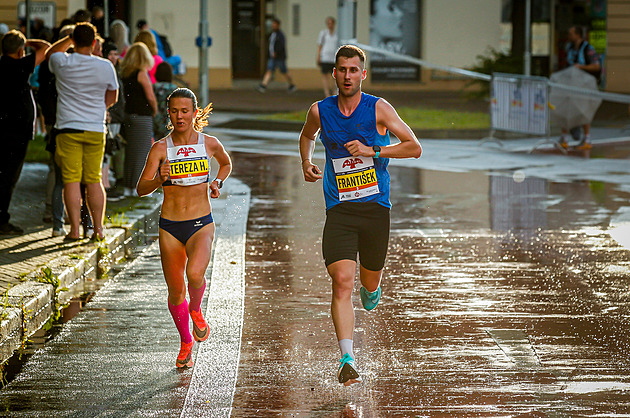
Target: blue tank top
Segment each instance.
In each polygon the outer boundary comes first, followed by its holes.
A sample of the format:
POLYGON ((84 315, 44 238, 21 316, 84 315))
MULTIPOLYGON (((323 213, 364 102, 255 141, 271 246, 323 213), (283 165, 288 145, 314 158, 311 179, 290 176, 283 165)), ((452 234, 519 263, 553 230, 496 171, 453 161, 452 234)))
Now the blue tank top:
POLYGON ((357 140, 370 147, 376 145, 385 146, 390 144, 389 131, 384 135, 379 134, 376 127, 376 112, 375 107, 379 98, 362 92, 360 103, 350 116, 343 115, 338 106, 338 96, 331 96, 318 103, 321 124, 320 139, 325 148, 326 158, 323 180, 323 186, 326 205, 327 210, 343 202, 374 202, 386 207, 391 208, 391 203, 389 199, 390 177, 387 168, 389 159, 385 158, 361 157, 353 157, 343 145, 348 142, 357 140))

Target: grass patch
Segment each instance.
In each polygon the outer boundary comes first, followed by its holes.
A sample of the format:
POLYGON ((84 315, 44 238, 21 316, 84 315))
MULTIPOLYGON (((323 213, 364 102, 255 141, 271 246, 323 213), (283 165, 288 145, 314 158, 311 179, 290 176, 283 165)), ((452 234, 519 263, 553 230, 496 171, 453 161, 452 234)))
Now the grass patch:
POLYGON ((30 141, 28 145, 27 152, 25 160, 27 162, 37 162, 44 163, 48 162, 50 157, 50 153, 45 149, 46 145, 45 139, 44 135, 40 134, 36 134, 34 140, 30 141))
MULTIPOLYGON (((401 107, 396 110, 403 120, 413 129, 419 130, 426 129, 488 129, 490 126, 490 117, 488 113, 482 112, 467 112, 450 110, 401 107)), ((300 112, 278 113, 263 116, 261 117, 268 120, 291 121, 296 121, 303 122, 305 119, 306 111, 300 112)))

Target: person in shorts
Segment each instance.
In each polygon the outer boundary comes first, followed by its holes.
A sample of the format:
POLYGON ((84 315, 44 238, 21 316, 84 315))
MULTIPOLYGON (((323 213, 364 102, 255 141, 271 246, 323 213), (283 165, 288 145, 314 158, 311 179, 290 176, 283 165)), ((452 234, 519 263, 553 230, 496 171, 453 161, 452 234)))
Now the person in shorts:
POLYGON ((360 263, 361 299, 364 308, 369 311, 378 305, 381 295, 381 280, 387 252, 390 226, 390 179, 387 167, 390 158, 418 158, 423 151, 414 133, 386 100, 361 92, 361 83, 367 76, 365 52, 356 46, 344 45, 337 50, 333 74, 339 94, 312 104, 300 135, 300 151, 304 178, 308 183, 322 179, 326 206, 326 221, 323 233, 323 255, 328 272, 332 279, 332 317, 342 357, 337 372, 338 381, 346 386, 362 381, 355 366, 353 347, 354 311, 351 298, 354 286, 358 254, 360 263), (318 132, 326 153, 324 174, 311 160, 318 132), (390 132, 401 141, 390 146, 390 132))
POLYGON ((292 78, 288 71, 286 64, 287 55, 286 50, 286 42, 284 33, 280 29, 281 21, 275 17, 272 21, 272 32, 269 38, 269 51, 268 56, 267 69, 264 75, 261 83, 257 88, 258 91, 262 93, 266 92, 269 83, 276 69, 278 69, 284 76, 288 83, 288 91, 291 93, 297 89, 293 82, 292 78))
POLYGON ((86 196, 94 227, 93 240, 104 240, 103 222, 105 209, 105 192, 101 180, 101 169, 105 146, 106 109, 117 102, 119 86, 115 69, 110 61, 91 54, 96 41, 96 29, 90 22, 77 23, 71 35, 64 37, 51 46, 46 55, 50 71, 55 75, 58 95, 55 127, 58 133, 56 138, 57 144, 55 159, 60 168, 64 185, 64 199, 70 222, 71 229, 64 239, 68 241, 77 241, 82 239, 79 228, 81 223, 81 183, 86 185, 86 196), (74 44, 74 53, 65 52, 74 44))
POLYGON ((197 98, 190 89, 178 88, 170 94, 166 100, 170 124, 170 133, 152 145, 137 186, 138 196, 147 196, 162 186, 163 196, 159 222, 159 238, 160 254, 164 275, 168 288, 167 305, 180 337, 180 350, 175 362, 176 368, 188 368, 193 366, 192 351, 195 341, 202 342, 208 339, 211 331, 201 311, 201 303, 206 290, 205 274, 211 258, 215 230, 210 201, 219 197, 223 183, 231 173, 232 166, 230 157, 219 140, 202 132, 203 128, 208 125, 207 119, 212 109, 211 103, 202 109, 198 107, 197 98), (219 166, 216 179, 210 180, 210 158, 215 159, 219 166), (191 318, 193 325, 192 334, 189 326, 191 318), (188 292, 189 301, 185 298, 188 292))
POLYGON ((334 88, 334 81, 332 77, 332 73, 334 66, 335 56, 338 46, 338 37, 335 28, 336 20, 332 17, 326 17, 326 29, 321 30, 318 37, 317 63, 321 70, 324 95, 326 97, 332 95, 334 88))

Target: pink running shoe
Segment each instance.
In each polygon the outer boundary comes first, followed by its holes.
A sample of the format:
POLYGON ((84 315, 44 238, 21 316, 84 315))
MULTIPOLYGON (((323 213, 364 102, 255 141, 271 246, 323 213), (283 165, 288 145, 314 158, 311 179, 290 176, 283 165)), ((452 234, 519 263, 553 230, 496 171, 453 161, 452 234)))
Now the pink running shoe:
POLYGON ((194 340, 188 343, 181 342, 181 348, 176 361, 176 368, 189 368, 193 366, 192 354, 191 352, 194 345, 194 340))
POLYGON ((196 311, 194 310, 189 312, 193 322, 193 336, 196 341, 201 342, 207 340, 209 336, 209 328, 205 320, 201 311, 196 311))

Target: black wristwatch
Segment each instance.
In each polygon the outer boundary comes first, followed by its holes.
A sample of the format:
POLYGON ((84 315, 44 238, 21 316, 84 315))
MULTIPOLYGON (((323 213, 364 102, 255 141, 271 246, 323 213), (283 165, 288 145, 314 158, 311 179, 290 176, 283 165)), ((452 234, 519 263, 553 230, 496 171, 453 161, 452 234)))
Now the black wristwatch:
POLYGON ((375 154, 375 158, 379 158, 380 150, 381 152, 381 147, 377 145, 375 145, 371 148, 374 150, 375 154))
POLYGON ((217 186, 220 190, 223 186, 224 181, 221 179, 217 178, 213 181, 216 181, 218 183, 217 186))

